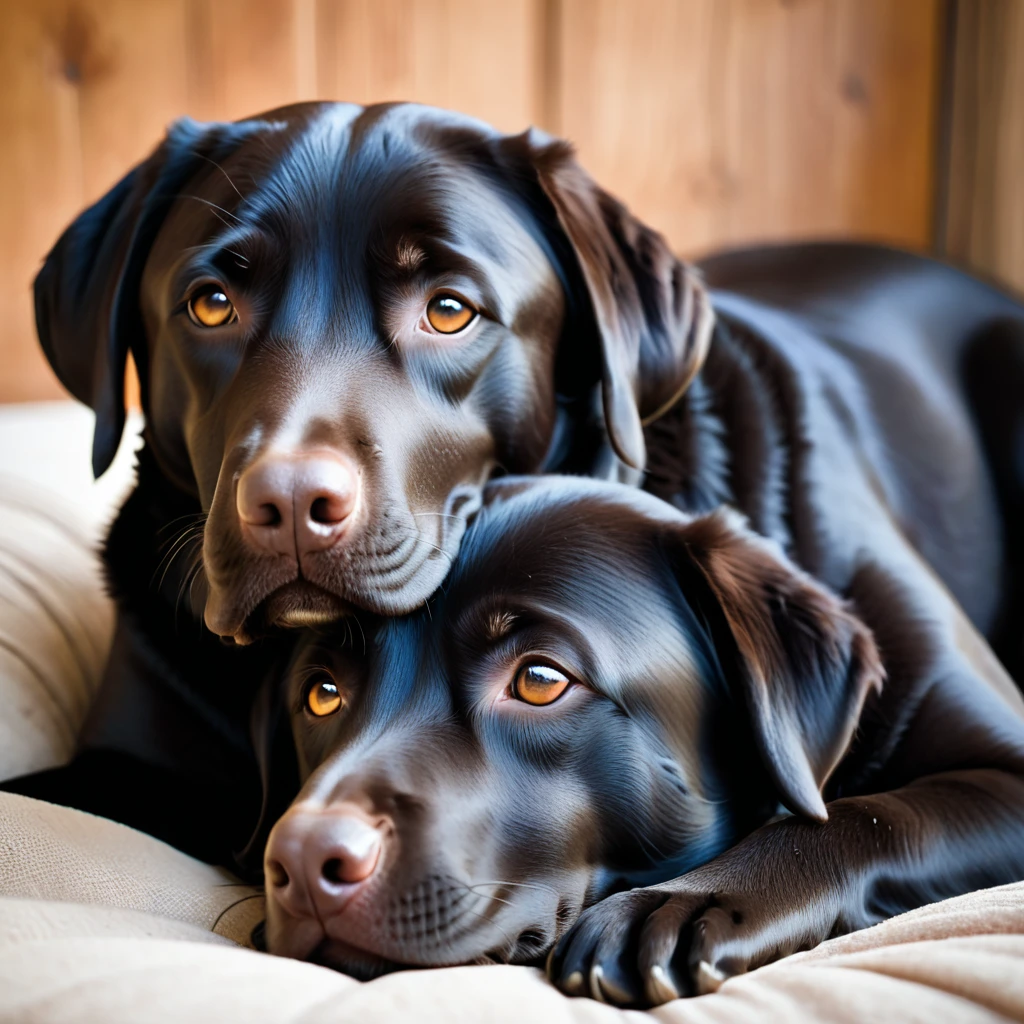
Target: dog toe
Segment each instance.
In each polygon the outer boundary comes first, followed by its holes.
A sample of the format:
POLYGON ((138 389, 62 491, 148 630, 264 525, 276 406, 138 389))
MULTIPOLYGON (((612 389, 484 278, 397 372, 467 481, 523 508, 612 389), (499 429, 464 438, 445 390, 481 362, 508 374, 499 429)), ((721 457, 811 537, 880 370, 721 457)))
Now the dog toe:
POLYGON ((704 897, 688 895, 672 895, 647 918, 641 933, 638 952, 638 969, 644 981, 646 997, 650 1005, 658 1005, 693 992, 687 976, 685 958, 686 946, 680 942, 691 919, 704 903, 704 897))
POLYGON ((749 970, 751 954, 758 945, 757 938, 744 923, 744 916, 737 911, 716 906, 707 909, 694 924, 688 959, 689 971, 696 991, 700 994, 717 991, 726 979, 749 970))
POLYGON ((647 1002, 644 982, 637 967, 637 953, 640 931, 651 912, 666 896, 646 890, 635 890, 611 897, 589 909, 557 947, 549 965, 549 974, 553 982, 567 995, 588 995, 597 1000, 618 1006, 640 1006, 647 1002))

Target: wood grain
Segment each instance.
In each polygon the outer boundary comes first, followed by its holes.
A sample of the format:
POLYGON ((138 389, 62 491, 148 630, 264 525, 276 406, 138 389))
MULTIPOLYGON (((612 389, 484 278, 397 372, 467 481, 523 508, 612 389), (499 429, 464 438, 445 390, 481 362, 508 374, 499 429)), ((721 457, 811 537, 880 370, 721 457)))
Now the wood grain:
POLYGON ((485 3, 478 0, 321 0, 318 13, 318 88, 321 95, 360 103, 394 100, 411 100, 458 110, 483 119, 506 131, 521 131, 530 125, 537 115, 536 75, 541 49, 541 0, 505 0, 501 3, 485 3))
POLYGON ((167 124, 182 113, 189 99, 185 69, 185 24, 183 0, 79 0, 65 9, 91 24, 87 61, 77 85, 85 201, 90 203, 99 198, 135 164, 147 156, 159 140, 167 124))
POLYGON ((947 256, 971 266, 1024 293, 1024 4, 1019 0, 973 0, 956 4, 954 66, 952 70, 951 117, 942 249, 947 256))
POLYGON ((30 288, 42 256, 67 221, 75 214, 83 199, 81 146, 79 138, 77 77, 79 70, 65 36, 77 36, 75 24, 68 27, 56 5, 25 1, 5 5, 0 42, 0 136, 3 140, 0 169, 0 402, 29 397, 59 397, 63 392, 41 355, 36 344, 30 288))
POLYGON ((201 120, 235 120, 299 100, 315 98, 315 58, 310 39, 303 34, 304 17, 308 20, 313 4, 285 0, 187 0, 187 27, 189 87, 189 114, 201 120), (300 44, 311 49, 303 53, 300 44))
POLYGON ((715 245, 795 236, 849 234, 875 237, 922 248, 931 244, 933 156, 940 49, 939 0, 681 0, 672 4, 651 0, 562 0, 559 130, 577 142, 581 159, 599 181, 628 201, 642 217, 661 228, 679 249, 692 253, 715 245))
MULTIPOLYGON (((459 109, 516 132, 533 122, 573 137, 593 175, 687 252, 743 240, 826 233, 869 235, 920 246, 929 244, 934 171, 932 157, 938 65, 938 0, 113 0, 2 0, 0 24, 0 401, 55 396, 61 391, 37 349, 29 286, 44 253, 84 204, 97 198, 158 142, 168 121, 184 113, 202 119, 232 119, 301 99, 414 100, 459 109)), ((993 219, 980 199, 971 214, 968 249, 999 265, 1018 259, 1014 234, 993 219)), ((1012 181, 1020 147, 988 132, 989 156, 970 172, 989 181, 999 204, 1021 194, 1012 181)), ((1000 70, 999 96, 1024 94, 1017 71, 1000 70)), ((987 33, 1020 30, 1004 16, 987 33)), ((1023 124, 1018 100, 999 100, 1023 124)), ((1003 11, 1016 0, 978 0, 1003 11)))

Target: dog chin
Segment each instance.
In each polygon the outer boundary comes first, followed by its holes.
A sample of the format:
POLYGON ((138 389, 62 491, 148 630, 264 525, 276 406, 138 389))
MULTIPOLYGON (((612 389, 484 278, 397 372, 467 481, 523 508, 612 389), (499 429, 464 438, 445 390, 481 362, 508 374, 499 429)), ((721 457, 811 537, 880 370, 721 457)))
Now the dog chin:
POLYGON ((386 974, 405 969, 416 969, 409 965, 405 965, 391 961, 337 939, 326 937, 304 958, 310 962, 342 972, 361 981, 368 981, 386 974))
POLYGON ((294 580, 272 591, 249 611, 239 616, 238 625, 231 629, 215 628, 207 614, 207 626, 222 636, 244 646, 274 630, 316 627, 331 624, 354 612, 353 606, 339 597, 304 580, 294 580))
POLYGON ((293 579, 272 590, 264 597, 233 611, 230 601, 208 599, 206 619, 209 628, 240 645, 245 645, 273 630, 327 626, 358 611, 387 616, 404 615, 420 607, 443 582, 453 553, 438 558, 431 549, 417 563, 405 566, 400 581, 390 580, 387 588, 375 589, 376 579, 313 582, 304 578, 293 579), (216 603, 218 611, 211 619, 211 603, 216 603), (334 592, 336 581, 344 597, 334 592), (227 605, 228 611, 223 611, 221 605, 227 605))
MULTIPOLYGON (((309 582, 297 580, 282 587, 272 593, 249 619, 260 619, 266 628, 306 628, 326 625, 335 622, 351 613, 352 607, 337 596, 309 582)), ((251 625, 248 619, 246 625, 251 625)))

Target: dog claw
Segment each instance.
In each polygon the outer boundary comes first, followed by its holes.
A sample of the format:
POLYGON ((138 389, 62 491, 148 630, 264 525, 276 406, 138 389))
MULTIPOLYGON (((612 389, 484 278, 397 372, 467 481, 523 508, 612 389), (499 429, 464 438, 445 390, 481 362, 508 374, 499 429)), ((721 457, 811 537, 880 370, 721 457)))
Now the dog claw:
POLYGON ((671 980, 666 970, 660 965, 655 964, 651 967, 648 973, 646 987, 648 999, 653 1005, 659 1005, 680 998, 680 994, 671 980))
POLYGON ((634 997, 606 976, 602 966, 595 966, 591 972, 591 986, 592 992, 600 992, 600 996, 595 993, 594 998, 606 1003, 612 1003, 616 1005, 626 1005, 634 1002, 634 997))
POLYGON ((572 996, 582 995, 584 990, 584 981, 582 973, 578 971, 573 971, 565 980, 563 987, 563 991, 572 996))
POLYGON ((701 995, 717 992, 727 978, 726 974, 708 962, 701 960, 697 967, 695 980, 697 993, 701 995))

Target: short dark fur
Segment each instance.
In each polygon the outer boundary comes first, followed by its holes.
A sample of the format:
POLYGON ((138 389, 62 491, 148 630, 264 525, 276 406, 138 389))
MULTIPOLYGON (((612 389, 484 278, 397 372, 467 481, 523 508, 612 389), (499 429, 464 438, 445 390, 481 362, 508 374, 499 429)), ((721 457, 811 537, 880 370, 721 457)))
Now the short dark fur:
MULTIPOLYGON (((146 423, 138 489, 114 528, 106 564, 122 613, 104 687, 75 766, 8 786, 110 814, 219 860, 234 839, 210 840, 204 816, 171 814, 197 798, 191 780, 228 775, 240 821, 259 787, 240 745, 250 694, 273 661, 261 653, 233 657, 218 650, 200 624, 244 646, 305 615, 329 622, 360 608, 392 615, 420 606, 443 579, 487 479, 495 472, 551 470, 636 478, 642 455, 639 413, 666 396, 656 387, 641 395, 642 375, 681 387, 703 355, 711 320, 698 280, 642 225, 603 236, 591 253, 615 279, 614 294, 574 254, 601 203, 620 228, 629 216, 585 178, 565 145, 536 133, 506 137, 467 117, 413 105, 304 104, 231 125, 177 122, 159 149, 65 231, 35 281, 37 323, 43 348, 67 389, 97 410, 93 468, 101 474, 112 461, 125 421, 122 381, 129 352, 139 370, 146 423), (259 549, 248 540, 237 510, 238 478, 273 449, 294 458, 329 449, 357 469, 362 503, 340 543, 295 558, 259 549), (472 296, 483 315, 470 341, 423 344, 404 311, 443 284, 472 296), (236 324, 205 334, 186 316, 186 299, 198 280, 223 283, 241 314, 236 324), (178 796, 157 780, 165 769, 190 782, 178 796), (160 789, 162 813, 142 798, 147 787, 160 789)), ((223 791, 211 785, 204 801, 218 807, 223 791)))
POLYGON ((366 976, 399 966, 491 961, 532 962, 553 946, 549 974, 564 991, 626 1005, 647 1005, 717 987, 722 978, 934 900, 1024 878, 1024 701, 949 599, 936 599, 926 613, 944 615, 945 629, 893 610, 900 584, 881 573, 858 575, 856 609, 849 608, 728 511, 693 519, 622 485, 545 477, 497 482, 467 535, 449 580, 425 610, 344 637, 309 636, 297 652, 280 699, 290 713, 304 787, 268 843, 268 938, 271 951, 314 959, 366 976), (365 882, 322 885, 320 863, 295 855, 295 841, 306 843, 345 806, 375 822, 385 837, 377 866, 365 882), (535 707, 508 698, 518 666, 538 660, 555 664, 579 682, 549 706, 535 707), (320 720, 304 710, 304 694, 326 672, 346 697, 342 711, 320 720))
MULTIPOLYGON (((35 285, 40 340, 61 380, 97 411, 94 468, 108 466, 123 427, 122 376, 129 350, 139 368, 146 425, 139 489, 115 527, 108 563, 121 609, 117 642, 81 759, 67 771, 9 787, 76 802, 101 787, 86 770, 100 762, 107 811, 209 856, 237 845, 237 836, 209 839, 204 818, 181 822, 143 806, 146 787, 125 786, 145 766, 166 780, 221 778, 251 818, 259 788, 252 755, 239 756, 252 692, 289 642, 261 639, 297 611, 333 620, 356 610, 394 616, 420 606, 443 579, 488 478, 504 473, 568 472, 639 484, 683 509, 700 513, 729 502, 818 581, 853 599, 872 624, 886 660, 927 675, 947 657, 950 643, 981 666, 990 655, 979 632, 1019 680, 1024 482, 1016 454, 1024 389, 1024 308, 1003 294, 936 262, 870 245, 804 245, 724 254, 703 264, 706 286, 657 236, 585 175, 565 144, 532 132, 509 138, 465 117, 411 105, 306 104, 231 125, 175 124, 158 150, 69 228, 50 254, 35 285), (340 452, 360 470, 364 499, 361 518, 342 543, 304 558, 273 557, 246 544, 236 507, 237 477, 282 436, 295 455, 312 446, 340 452), (485 316, 472 340, 447 348, 416 347, 396 326, 404 298, 456 279, 475 294, 485 316), (192 327, 183 302, 193 281, 212 277, 228 286, 245 316, 212 339, 192 327), (220 651, 202 631, 202 618, 214 632, 260 649, 220 651), (412 268, 397 255, 410 242, 426 257, 412 268), (221 699, 224 678, 238 679, 237 701, 221 699)), ((820 813, 804 770, 784 780, 807 813, 820 813)), ((913 705, 884 691, 877 714, 887 722, 913 705)), ((806 764, 814 778, 836 751, 826 743, 806 764)), ((187 809, 196 790, 177 797, 163 786, 163 798, 187 809)))

